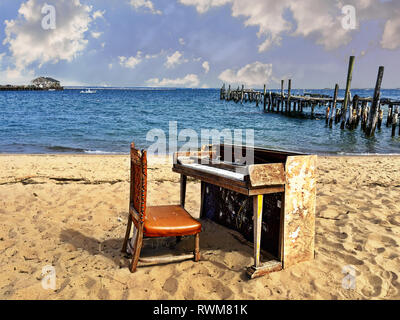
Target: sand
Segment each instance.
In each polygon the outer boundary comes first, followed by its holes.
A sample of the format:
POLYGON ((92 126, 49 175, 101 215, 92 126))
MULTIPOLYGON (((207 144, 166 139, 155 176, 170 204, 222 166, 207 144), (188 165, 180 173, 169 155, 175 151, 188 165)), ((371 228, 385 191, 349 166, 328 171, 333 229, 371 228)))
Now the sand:
MULTIPOLYGON (((120 252, 126 225, 129 183, 129 156, 67 155, 1 155, 0 160, 0 299, 241 299, 400 299, 400 157, 318 157, 318 179, 315 260, 299 264, 288 269, 249 281, 244 273, 245 267, 252 264, 252 248, 238 241, 222 227, 210 222, 204 222, 201 237, 202 260, 198 263, 191 261, 140 268, 132 275, 127 268, 128 262, 120 252), (42 268, 48 265, 55 266, 56 290, 45 290, 42 286, 42 268), (343 269, 351 265, 355 273, 354 288, 343 286, 343 269)), ((179 204, 179 176, 171 171, 171 165, 154 158, 149 160, 149 205, 179 204)), ((187 209, 194 217, 198 217, 200 197, 200 184, 190 179, 187 192, 187 209)), ((151 241, 145 244, 144 255, 168 249, 157 249, 162 243, 151 241)), ((192 239, 184 239, 173 252, 193 249, 192 239)))

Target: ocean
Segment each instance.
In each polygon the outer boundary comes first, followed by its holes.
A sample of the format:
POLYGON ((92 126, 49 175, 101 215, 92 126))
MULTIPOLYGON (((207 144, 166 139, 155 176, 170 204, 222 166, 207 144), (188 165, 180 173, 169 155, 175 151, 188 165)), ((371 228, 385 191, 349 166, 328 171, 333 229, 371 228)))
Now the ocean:
MULTIPOLYGON (((255 103, 233 103, 219 100, 219 89, 97 89, 95 94, 83 94, 78 90, 67 89, 55 92, 41 91, 0 92, 0 153, 24 153, 28 154, 71 153, 106 154, 127 154, 132 140, 139 148, 149 148, 157 140, 151 139, 152 134, 164 133, 168 143, 172 135, 170 128, 176 125, 179 135, 183 137, 188 132, 198 136, 198 145, 208 141, 200 138, 205 130, 228 130, 234 134, 235 130, 243 129, 243 135, 248 128, 254 130, 254 144, 259 147, 320 154, 400 154, 400 137, 391 138, 391 129, 386 127, 387 106, 381 131, 377 131, 374 137, 368 139, 359 128, 353 131, 340 129, 340 123, 331 129, 325 125, 325 108, 316 108, 316 119, 288 117, 277 113, 263 113, 262 102, 257 109, 255 103)), ((382 90, 382 97, 400 100, 400 89, 394 90, 382 90)), ((294 96, 306 92, 333 95, 333 90, 292 90, 294 96)), ((373 89, 352 90, 352 96, 357 94, 362 97, 372 97, 373 89)), ((178 148, 187 143, 189 139, 177 141, 178 148)), ((166 154, 173 149, 166 146, 166 154)), ((344 91, 340 90, 339 96, 344 97, 344 91)), ((197 141, 191 140, 192 145, 197 141)))

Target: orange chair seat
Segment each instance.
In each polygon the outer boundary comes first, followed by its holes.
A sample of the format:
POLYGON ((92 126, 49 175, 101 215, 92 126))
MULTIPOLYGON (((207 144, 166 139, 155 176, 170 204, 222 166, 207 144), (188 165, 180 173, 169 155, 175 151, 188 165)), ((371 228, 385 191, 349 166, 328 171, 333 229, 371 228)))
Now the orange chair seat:
POLYGON ((185 209, 180 206, 155 206, 153 207, 147 207, 144 225, 144 235, 148 237, 173 237, 194 235, 201 232, 201 224, 193 218, 190 215, 185 209))

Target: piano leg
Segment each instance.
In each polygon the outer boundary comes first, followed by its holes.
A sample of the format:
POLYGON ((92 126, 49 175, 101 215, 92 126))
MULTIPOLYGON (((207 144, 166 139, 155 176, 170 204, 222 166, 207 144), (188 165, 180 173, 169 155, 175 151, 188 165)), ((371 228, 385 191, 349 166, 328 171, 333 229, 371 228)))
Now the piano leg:
POLYGON ((185 206, 186 191, 187 177, 185 175, 181 175, 180 182, 180 203, 182 208, 186 207, 185 206))
POLYGON ((262 224, 263 202, 263 195, 252 196, 253 200, 253 212, 254 234, 254 265, 246 269, 248 276, 252 279, 262 276, 269 273, 282 270, 282 263, 276 260, 272 260, 262 264, 260 260, 261 238, 262 224))
POLYGON ((261 235, 263 204, 263 195, 256 195, 258 196, 253 196, 253 207, 254 239, 254 261, 255 261, 254 265, 257 269, 260 265, 260 257, 261 235))
POLYGON ((205 191, 206 187, 205 189, 205 182, 201 181, 201 194, 200 211, 200 219, 202 219, 204 215, 204 205, 205 191))

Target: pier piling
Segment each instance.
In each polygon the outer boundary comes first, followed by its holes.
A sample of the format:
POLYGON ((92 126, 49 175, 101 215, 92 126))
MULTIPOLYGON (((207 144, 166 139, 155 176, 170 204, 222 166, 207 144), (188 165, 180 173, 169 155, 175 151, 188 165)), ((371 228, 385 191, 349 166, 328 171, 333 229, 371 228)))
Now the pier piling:
POLYGON ((398 108, 397 106, 394 115, 393 113, 392 128, 392 137, 395 137, 396 132, 396 128, 398 119, 398 108))
POLYGON ((373 136, 375 131, 376 126, 378 119, 378 110, 380 103, 380 93, 381 87, 384 71, 384 67, 380 65, 379 69, 375 88, 373 100, 368 121, 367 132, 366 131, 367 136, 373 136))
POLYGON ((342 108, 342 116, 341 129, 344 129, 345 127, 347 113, 347 109, 349 100, 350 89, 352 80, 352 75, 354 67, 355 57, 353 56, 351 56, 349 62, 348 72, 346 86, 344 101, 342 108))
POLYGON ((291 89, 292 81, 290 78, 288 81, 288 90, 286 106, 286 112, 290 114, 291 112, 291 89))

